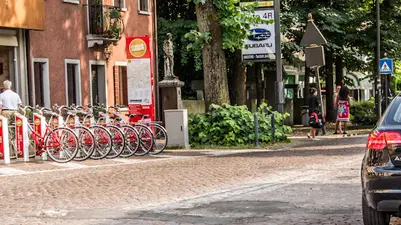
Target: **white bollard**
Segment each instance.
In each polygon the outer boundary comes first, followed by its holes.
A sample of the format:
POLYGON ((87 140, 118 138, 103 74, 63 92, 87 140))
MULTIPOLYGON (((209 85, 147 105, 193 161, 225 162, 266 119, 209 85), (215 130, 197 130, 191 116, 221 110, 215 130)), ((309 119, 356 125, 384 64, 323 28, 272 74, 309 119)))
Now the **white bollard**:
POLYGON ((15 129, 17 154, 21 152, 23 156, 25 162, 29 161, 29 145, 28 126, 28 122, 27 118, 22 115, 16 112, 15 117, 15 129))
POLYGON ((10 156, 9 139, 8 120, 6 117, 2 116, 0 116, 0 152, 2 155, 0 158, 0 159, 4 159, 4 163, 6 164, 10 164, 10 156))

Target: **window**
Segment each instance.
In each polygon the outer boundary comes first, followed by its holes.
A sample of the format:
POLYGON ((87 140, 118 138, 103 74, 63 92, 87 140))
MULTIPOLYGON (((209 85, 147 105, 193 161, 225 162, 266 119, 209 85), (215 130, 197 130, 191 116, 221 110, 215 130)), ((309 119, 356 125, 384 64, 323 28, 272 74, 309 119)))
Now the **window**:
POLYGON ((125 8, 125 0, 114 0, 114 6, 118 8, 123 9, 125 8))
POLYGON ((50 107, 50 94, 49 71, 49 59, 45 58, 33 58, 32 61, 32 75, 30 78, 31 80, 30 85, 31 85, 29 89, 30 93, 33 97, 32 102, 34 105, 38 105, 48 107, 50 107))
POLYGON ((74 104, 79 105, 81 104, 80 81, 80 64, 79 60, 70 60, 66 59, 65 61, 66 79, 66 104, 69 105, 74 104))
POLYGON ((35 91, 34 93, 36 98, 35 99, 35 105, 44 106, 44 93, 43 88, 44 90, 43 83, 44 69, 45 63, 39 62, 34 62, 34 75, 35 91))
POLYGON ((149 14, 149 0, 138 0, 139 5, 138 9, 139 7, 139 13, 145 14, 149 14))
POLYGON ((74 4, 80 4, 80 1, 78 0, 62 0, 62 2, 74 4))

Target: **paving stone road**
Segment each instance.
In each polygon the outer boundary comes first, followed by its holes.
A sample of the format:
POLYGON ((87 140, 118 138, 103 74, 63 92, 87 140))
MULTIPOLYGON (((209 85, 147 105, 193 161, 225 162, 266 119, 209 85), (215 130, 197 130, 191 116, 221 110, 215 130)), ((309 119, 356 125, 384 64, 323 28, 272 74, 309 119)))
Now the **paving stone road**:
MULTIPOLYGON (((359 169, 367 136, 358 136, 345 138, 325 138, 320 141, 300 140, 286 147, 276 147, 272 150, 245 151, 241 150, 227 151, 169 152, 158 157, 137 157, 127 159, 75 162, 67 164, 59 164, 50 162, 40 163, 22 163, 0 166, 0 181, 3 187, 0 191, 1 203, 0 220, 2 224, 86 224, 94 225, 125 224, 142 224, 146 225, 171 224, 273 224, 361 224, 359 169)), ((394 219, 392 224, 401 224, 394 219)))

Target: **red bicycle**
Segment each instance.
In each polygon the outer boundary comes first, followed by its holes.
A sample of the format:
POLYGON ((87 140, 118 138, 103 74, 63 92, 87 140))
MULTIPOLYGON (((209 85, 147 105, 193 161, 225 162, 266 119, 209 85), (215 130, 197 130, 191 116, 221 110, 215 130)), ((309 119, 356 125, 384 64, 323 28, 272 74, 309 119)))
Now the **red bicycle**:
MULTIPOLYGON (((46 130, 43 136, 35 131, 30 123, 28 123, 28 133, 31 138, 34 142, 35 146, 35 152, 36 156, 42 156, 45 152, 54 162, 64 163, 68 162, 74 159, 78 152, 79 146, 78 138, 72 129, 66 127, 62 127, 50 128, 46 122, 46 130)), ((43 115, 49 116, 53 116, 57 115, 56 113, 49 111, 43 111, 43 115)), ((35 108, 29 106, 25 106, 23 110, 26 115, 26 109, 29 109, 35 112, 35 108)))

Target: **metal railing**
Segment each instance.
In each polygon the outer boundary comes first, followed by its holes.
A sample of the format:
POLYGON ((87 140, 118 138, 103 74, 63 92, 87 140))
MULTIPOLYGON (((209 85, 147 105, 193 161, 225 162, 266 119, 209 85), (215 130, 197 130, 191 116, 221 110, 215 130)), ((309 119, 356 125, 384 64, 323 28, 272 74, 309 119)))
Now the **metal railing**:
POLYGON ((120 8, 112 6, 104 5, 88 5, 89 11, 89 34, 101 36, 112 39, 119 39, 121 35, 124 31, 124 26, 121 19, 120 8))

